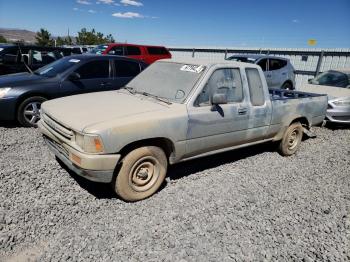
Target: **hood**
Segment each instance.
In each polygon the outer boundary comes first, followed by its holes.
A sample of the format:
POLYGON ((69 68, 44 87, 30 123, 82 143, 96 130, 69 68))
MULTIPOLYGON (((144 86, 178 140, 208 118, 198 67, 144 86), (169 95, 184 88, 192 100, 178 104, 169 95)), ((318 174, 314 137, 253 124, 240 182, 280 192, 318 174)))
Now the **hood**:
POLYGON ((346 88, 337 87, 331 86, 318 85, 310 84, 305 84, 299 89, 297 90, 300 91, 314 93, 323 94, 327 94, 329 98, 330 99, 342 97, 346 97, 350 96, 350 89, 346 88))
POLYGON ((41 76, 24 72, 24 73, 9 74, 9 75, 0 76, 0 88, 3 87, 14 87, 19 86, 23 84, 28 85, 39 80, 46 79, 46 77, 41 76))
POLYGON ((130 117, 134 115, 161 110, 168 108, 165 104, 159 103, 152 99, 137 95, 133 95, 122 91, 110 91, 108 92, 100 92, 66 97, 48 101, 42 104, 42 111, 65 126, 77 131, 82 131, 89 126, 118 118, 130 117))

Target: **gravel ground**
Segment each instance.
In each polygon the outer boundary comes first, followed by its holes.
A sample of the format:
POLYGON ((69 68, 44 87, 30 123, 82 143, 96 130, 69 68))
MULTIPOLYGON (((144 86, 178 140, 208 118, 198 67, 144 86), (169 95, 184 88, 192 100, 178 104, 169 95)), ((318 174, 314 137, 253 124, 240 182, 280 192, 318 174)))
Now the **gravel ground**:
POLYGON ((126 203, 116 198, 108 185, 92 183, 71 174, 60 165, 46 147, 36 129, 0 127, 0 261, 186 261, 297 260, 310 261, 319 260, 350 261, 350 129, 339 129, 315 128, 317 138, 305 140, 296 155, 286 158, 276 153, 273 145, 267 144, 234 151, 173 166, 166 184, 159 193, 148 199, 137 203, 126 203))

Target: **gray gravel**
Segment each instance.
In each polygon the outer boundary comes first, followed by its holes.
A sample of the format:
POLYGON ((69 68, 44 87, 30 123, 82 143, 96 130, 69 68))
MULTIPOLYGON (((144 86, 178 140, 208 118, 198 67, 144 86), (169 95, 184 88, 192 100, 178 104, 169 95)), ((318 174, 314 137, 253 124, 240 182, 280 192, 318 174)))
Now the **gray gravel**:
POLYGON ((350 129, 315 129, 317 139, 306 139, 295 156, 285 158, 276 153, 272 144, 266 144, 180 164, 171 168, 168 182, 161 191, 149 199, 135 203, 126 203, 116 198, 109 186, 92 183, 68 173, 54 158, 44 144, 36 129, 0 127, 0 261, 146 261, 186 261, 297 260, 310 261, 319 260, 342 261, 350 260, 350 129))

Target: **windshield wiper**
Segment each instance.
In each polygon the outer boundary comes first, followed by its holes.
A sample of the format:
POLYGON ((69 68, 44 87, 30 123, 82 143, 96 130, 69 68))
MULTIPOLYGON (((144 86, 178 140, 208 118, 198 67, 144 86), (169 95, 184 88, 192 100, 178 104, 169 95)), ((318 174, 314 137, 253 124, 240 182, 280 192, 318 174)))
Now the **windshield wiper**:
POLYGON ((151 94, 143 91, 144 92, 136 92, 138 93, 145 96, 150 97, 157 99, 157 100, 165 103, 169 105, 173 104, 172 103, 166 99, 160 97, 156 95, 151 94))

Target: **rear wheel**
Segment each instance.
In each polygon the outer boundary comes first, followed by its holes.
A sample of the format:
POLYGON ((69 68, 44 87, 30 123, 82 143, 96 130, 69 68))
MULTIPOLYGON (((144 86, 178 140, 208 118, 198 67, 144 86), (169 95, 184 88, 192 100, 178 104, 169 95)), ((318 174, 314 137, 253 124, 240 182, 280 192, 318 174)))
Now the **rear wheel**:
POLYGON ((40 113, 41 105, 44 101, 48 100, 43 97, 37 96, 33 97, 31 97, 26 99, 19 105, 17 113, 17 119, 19 123, 23 126, 28 127, 36 127, 37 123, 40 119, 40 113))
POLYGON ((303 130, 302 125, 298 122, 294 123, 292 123, 285 132, 283 137, 279 145, 279 153, 284 156, 289 156, 295 153, 299 147, 300 146, 303 134, 303 130))
POLYGON ((293 87, 291 83, 290 82, 286 82, 282 85, 281 89, 288 90, 293 90, 293 87))
POLYGON ((122 161, 121 167, 114 183, 114 189, 118 196, 127 201, 136 201, 144 199, 154 194, 159 189, 165 178, 167 170, 167 159, 165 153, 161 148, 153 146, 146 146, 133 150, 124 157, 122 161))

